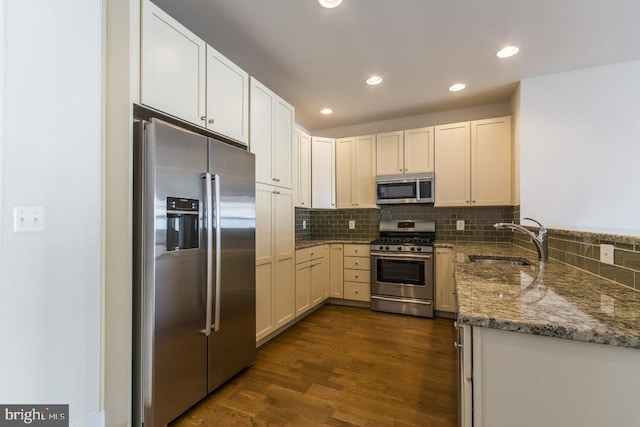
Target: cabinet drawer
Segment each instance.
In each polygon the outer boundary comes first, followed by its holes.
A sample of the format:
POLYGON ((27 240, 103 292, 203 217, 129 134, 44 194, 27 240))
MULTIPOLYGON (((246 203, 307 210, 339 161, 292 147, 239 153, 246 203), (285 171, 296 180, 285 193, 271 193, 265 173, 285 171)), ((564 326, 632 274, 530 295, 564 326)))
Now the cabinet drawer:
POLYGON ((344 257, 344 268, 347 269, 370 270, 370 262, 371 264, 370 258, 360 257, 344 257))
POLYGON ((344 269, 344 280, 351 282, 370 283, 370 273, 368 270, 364 270, 344 269))
POLYGON ((370 257, 370 250, 369 245, 348 244, 344 244, 344 256, 366 257, 370 257))
POLYGON ((344 299, 363 301, 370 301, 370 286, 368 283, 346 282, 345 280, 344 287, 344 299))
POLYGON ((295 263, 297 264, 309 261, 313 259, 322 258, 323 256, 323 245, 313 247, 296 250, 296 258, 295 263))

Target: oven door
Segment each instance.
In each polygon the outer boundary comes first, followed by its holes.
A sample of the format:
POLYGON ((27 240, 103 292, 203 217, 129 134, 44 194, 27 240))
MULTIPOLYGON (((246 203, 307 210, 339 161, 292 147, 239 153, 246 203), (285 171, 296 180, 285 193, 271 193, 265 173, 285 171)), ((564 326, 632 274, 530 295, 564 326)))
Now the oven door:
POLYGON ((377 181, 376 185, 377 197, 377 204, 419 203, 419 190, 418 181, 415 179, 407 179, 404 180, 377 181))
POLYGON ((371 294, 391 296, 416 299, 433 300, 433 262, 431 254, 422 254, 418 256, 399 254, 371 254, 371 294))

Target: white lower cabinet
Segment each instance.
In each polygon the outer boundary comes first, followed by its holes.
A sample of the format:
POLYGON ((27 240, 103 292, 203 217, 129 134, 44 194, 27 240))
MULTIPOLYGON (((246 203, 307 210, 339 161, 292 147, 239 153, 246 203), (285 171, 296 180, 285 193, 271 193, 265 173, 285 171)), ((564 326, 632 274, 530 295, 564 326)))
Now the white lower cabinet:
POLYGON ((322 245, 309 248, 296 250, 295 281, 295 310, 296 316, 300 316, 312 308, 323 302, 326 298, 326 281, 327 279, 326 266, 325 254, 328 250, 328 245, 322 245))
POLYGON ((434 291, 435 303, 435 309, 439 311, 448 312, 456 312, 454 265, 454 250, 451 248, 436 248, 435 265, 435 287, 434 291))
POLYGON ((369 245, 353 244, 344 244, 344 274, 343 297, 344 299, 370 302, 370 258, 369 245))
MULTIPOLYGON (((640 352, 636 349, 485 328, 464 326, 472 330, 473 344, 462 349, 466 353, 472 346, 472 357, 473 427, 507 427, 572 426, 589 427, 612 426, 636 426, 640 417, 637 386, 640 382, 640 352)), ((468 401, 465 406, 470 409, 468 401)))
POLYGON ((294 260, 294 211, 292 190, 256 183, 256 341, 260 340, 295 317, 294 260))
POLYGON ((330 247, 330 297, 335 298, 343 298, 343 280, 344 274, 343 267, 344 263, 343 254, 343 244, 331 244, 330 247))

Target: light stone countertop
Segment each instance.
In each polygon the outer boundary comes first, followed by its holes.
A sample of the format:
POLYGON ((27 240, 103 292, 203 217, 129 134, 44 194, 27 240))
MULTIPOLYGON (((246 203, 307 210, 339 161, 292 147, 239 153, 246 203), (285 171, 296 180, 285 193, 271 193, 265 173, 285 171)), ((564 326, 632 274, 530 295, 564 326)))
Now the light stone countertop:
POLYGON ((535 281, 539 271, 535 253, 510 244, 455 243, 437 242, 436 247, 452 247, 455 251, 455 274, 457 286, 458 314, 458 323, 524 333, 640 349, 640 292, 551 259, 547 262, 540 280, 535 281), (472 254, 523 257, 534 262, 534 266, 489 265, 471 263, 467 257, 472 254))
POLYGON ((300 240, 295 242, 295 249, 298 250, 325 244, 364 244, 369 245, 371 240, 357 240, 335 239, 318 239, 320 240, 312 239, 307 240, 300 240))

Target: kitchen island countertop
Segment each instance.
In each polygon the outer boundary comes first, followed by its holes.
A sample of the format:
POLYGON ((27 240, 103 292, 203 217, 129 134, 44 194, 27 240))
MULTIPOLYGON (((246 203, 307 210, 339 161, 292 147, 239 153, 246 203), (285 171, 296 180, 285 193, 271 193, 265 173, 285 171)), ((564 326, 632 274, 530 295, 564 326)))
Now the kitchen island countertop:
POLYGON ((479 243, 458 243, 438 242, 435 247, 449 247, 455 250, 455 275, 457 287, 458 323, 462 325, 470 325, 580 341, 598 343, 640 349, 640 292, 554 260, 547 261, 540 277, 535 253, 511 244, 479 243), (478 264, 470 262, 468 255, 483 255, 523 257, 533 262, 533 266, 521 266, 478 264))

